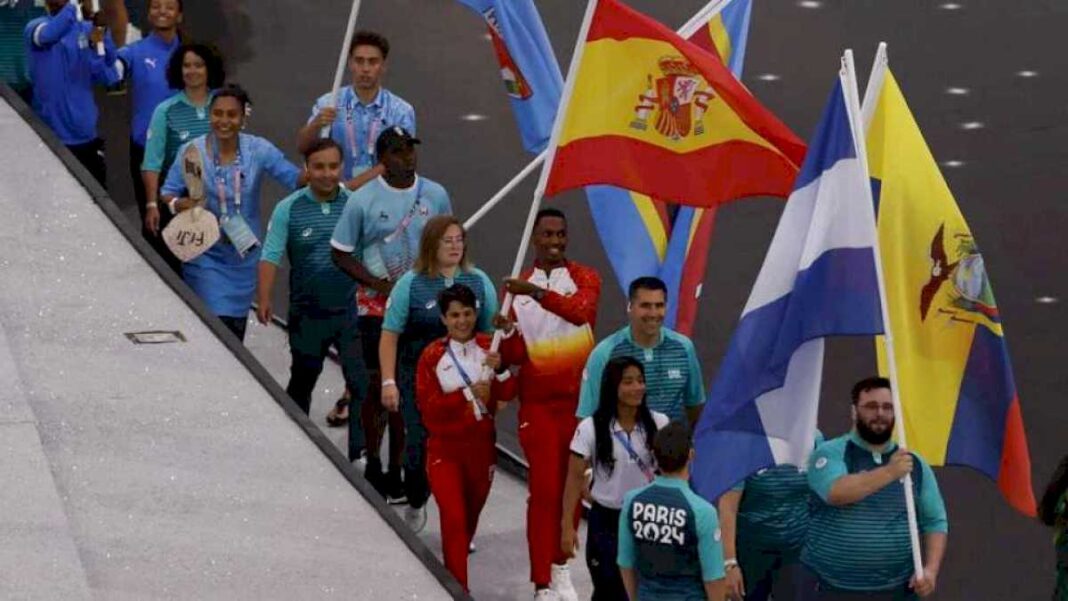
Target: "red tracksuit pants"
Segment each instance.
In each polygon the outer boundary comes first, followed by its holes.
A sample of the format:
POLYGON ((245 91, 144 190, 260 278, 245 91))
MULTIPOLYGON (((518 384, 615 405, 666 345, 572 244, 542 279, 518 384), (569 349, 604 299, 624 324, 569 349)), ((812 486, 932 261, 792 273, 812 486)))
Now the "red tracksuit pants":
POLYGON ((565 564, 568 558, 560 550, 562 503, 570 453, 569 449, 578 421, 575 415, 575 403, 573 397, 563 401, 547 401, 543 399, 521 402, 519 410, 519 439, 529 466, 528 482, 527 537, 531 568, 531 581, 538 586, 550 585, 552 563, 565 564))
POLYGON ((488 497, 494 474, 496 451, 492 433, 477 440, 458 443, 437 441, 432 434, 428 440, 427 453, 427 468, 430 490, 439 508, 444 565, 468 591, 468 562, 469 546, 475 534, 480 514, 488 497))

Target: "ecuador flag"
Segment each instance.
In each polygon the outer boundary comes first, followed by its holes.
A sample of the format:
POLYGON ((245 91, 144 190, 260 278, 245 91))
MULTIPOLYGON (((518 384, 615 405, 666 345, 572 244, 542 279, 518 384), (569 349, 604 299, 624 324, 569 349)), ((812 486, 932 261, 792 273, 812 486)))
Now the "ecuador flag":
POLYGON ((755 195, 788 196, 806 146, 750 94, 717 57, 616 0, 591 0, 596 4, 578 63, 569 75, 573 89, 560 121, 557 143, 545 190, 548 195, 592 184, 607 184, 692 206, 711 207, 730 200, 755 195))
MULTIPOLYGON (((868 95, 876 102, 867 141, 889 315, 907 436, 910 446, 933 465, 967 465, 995 480, 1009 504, 1031 517, 1036 511, 1027 441, 1001 320, 980 249, 932 156, 892 74, 887 69, 882 89, 868 95)), ((881 343, 877 345, 882 373, 886 373, 886 353, 881 343)))

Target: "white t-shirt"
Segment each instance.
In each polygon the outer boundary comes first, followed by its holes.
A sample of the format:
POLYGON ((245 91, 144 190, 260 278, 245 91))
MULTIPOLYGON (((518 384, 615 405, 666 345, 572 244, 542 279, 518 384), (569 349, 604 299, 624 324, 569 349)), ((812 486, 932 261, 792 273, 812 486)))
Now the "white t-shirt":
MULTIPOLYGON (((651 481, 641 466, 655 470, 656 464, 646 444, 646 433, 638 424, 628 436, 614 419, 610 426, 615 464, 614 468, 609 475, 605 466, 595 463, 596 443, 593 417, 587 417, 579 423, 569 449, 595 465, 591 495, 594 501, 603 506, 614 509, 621 509, 624 495, 632 490, 646 485, 651 481), (633 459, 626 448, 617 437, 616 431, 626 438, 642 463, 633 459)), ((658 430, 668 424, 670 420, 666 415, 653 411, 652 415, 658 430)))

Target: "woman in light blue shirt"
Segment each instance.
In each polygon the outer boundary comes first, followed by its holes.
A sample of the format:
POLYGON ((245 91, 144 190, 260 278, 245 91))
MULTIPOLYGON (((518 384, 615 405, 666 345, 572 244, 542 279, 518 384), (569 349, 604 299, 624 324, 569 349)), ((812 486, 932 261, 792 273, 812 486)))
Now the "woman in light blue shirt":
MULTIPOLYGON (((263 138, 242 133, 250 100, 243 89, 229 84, 214 94, 210 106, 211 133, 190 142, 200 151, 204 165, 205 208, 219 218, 221 234, 219 241, 203 254, 184 265, 183 277, 218 317, 242 340, 257 281, 257 268, 261 245, 260 188, 264 175, 268 175, 290 190, 304 184, 307 177, 272 144, 263 138)), ((169 170, 161 195, 174 214, 193 208, 197 203, 188 197, 179 161, 169 170)), ((186 151, 184 145, 177 156, 186 151)))

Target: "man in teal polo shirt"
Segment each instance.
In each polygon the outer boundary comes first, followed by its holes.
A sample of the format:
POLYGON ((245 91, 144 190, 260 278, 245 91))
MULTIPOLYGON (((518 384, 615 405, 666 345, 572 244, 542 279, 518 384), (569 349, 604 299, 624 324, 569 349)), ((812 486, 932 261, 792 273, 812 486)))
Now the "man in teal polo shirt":
POLYGON ((630 355, 644 364, 648 406, 650 410, 663 413, 673 420, 688 420, 695 426, 705 399, 705 391, 700 367, 692 341, 687 337, 662 326, 666 313, 667 289, 663 281, 654 277, 641 277, 633 281, 629 288, 628 317, 629 325, 601 341, 594 349, 588 359, 584 370, 577 415, 580 419, 592 416, 596 411, 600 397, 600 386, 604 367, 611 358, 630 355))
POLYGON ((858 382, 851 391, 855 426, 851 432, 821 445, 810 458, 808 477, 809 486, 819 498, 815 507, 800 560, 819 579, 817 599, 839 601, 903 601, 927 596, 934 592, 947 541, 948 523, 944 504, 933 472, 927 462, 891 441, 895 420, 889 380, 874 376, 858 382), (902 479, 911 472, 918 524, 922 539, 925 564, 922 574, 915 575, 902 479))
POLYGON ((653 453, 661 473, 652 483, 625 495, 619 524, 617 561, 630 601, 723 601, 725 588, 723 552, 716 508, 692 491, 689 485, 689 465, 693 457, 692 438, 688 427, 677 420, 658 430, 654 440, 653 453))
POLYGON ((310 185, 291 194, 276 206, 272 215, 260 260, 257 300, 257 317, 261 323, 268 324, 272 317, 271 291, 283 255, 288 255, 290 264, 288 330, 292 362, 287 392, 306 414, 309 410, 312 393, 331 345, 338 349, 346 382, 351 386, 358 381, 360 370, 353 281, 332 262, 330 240, 348 198, 348 193, 339 185, 343 152, 337 142, 323 138, 310 146, 305 156, 310 185))

